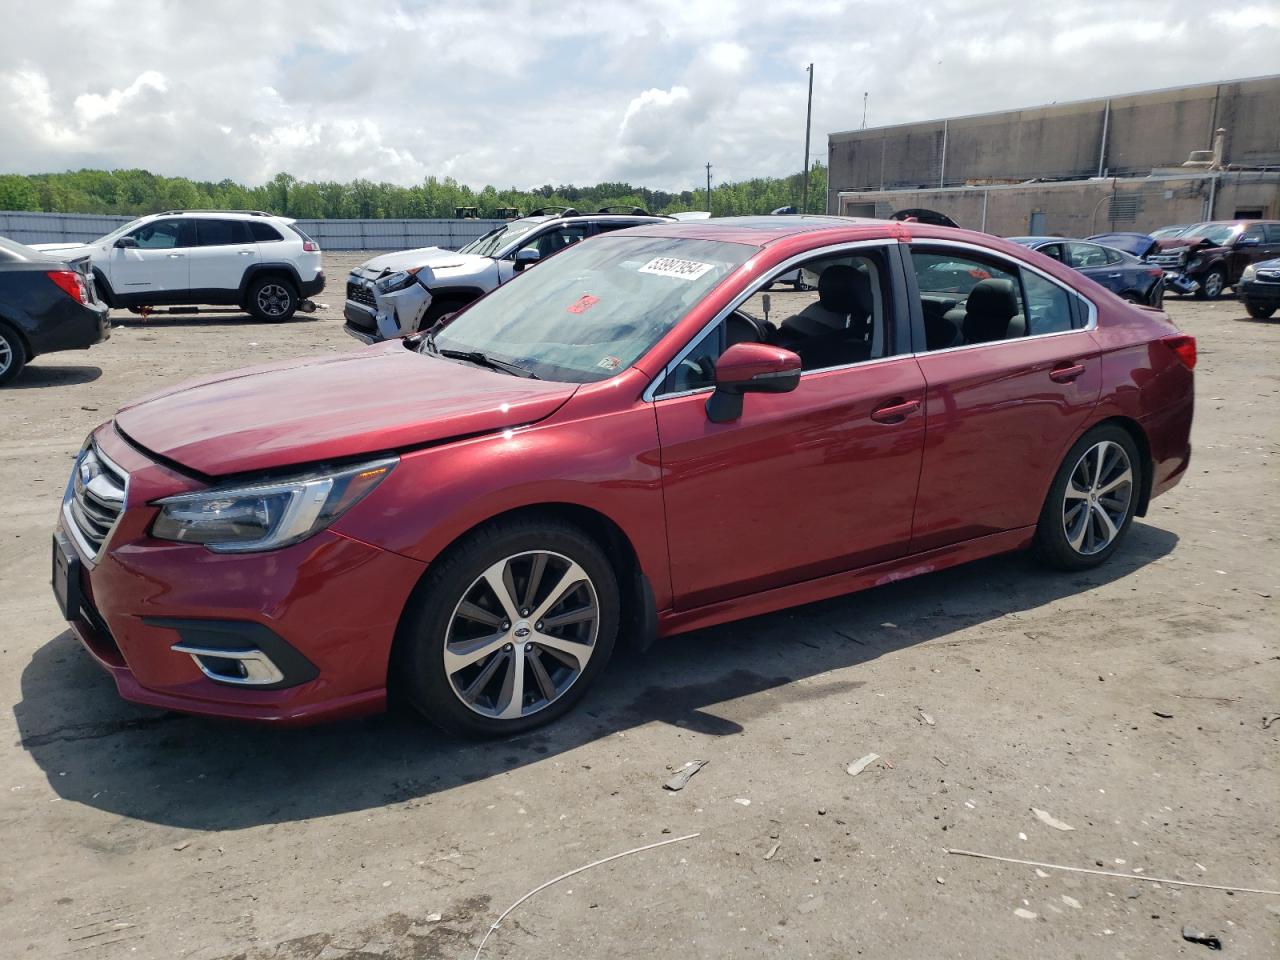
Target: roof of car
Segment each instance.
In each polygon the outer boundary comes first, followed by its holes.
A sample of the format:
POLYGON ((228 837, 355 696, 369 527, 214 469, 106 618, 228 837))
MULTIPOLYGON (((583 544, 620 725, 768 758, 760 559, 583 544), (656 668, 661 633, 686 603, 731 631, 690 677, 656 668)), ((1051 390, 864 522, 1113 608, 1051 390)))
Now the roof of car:
MULTIPOLYGON (((897 235, 902 230, 924 228, 923 224, 894 222, 869 218, 804 215, 763 215, 759 216, 723 217, 692 221, 673 221, 656 223, 633 229, 627 232, 733 242, 757 246, 765 246, 788 237, 811 232, 863 228, 868 235, 897 235)), ((950 231, 955 228, 930 228, 919 230, 922 236, 933 236, 932 230, 950 231)))

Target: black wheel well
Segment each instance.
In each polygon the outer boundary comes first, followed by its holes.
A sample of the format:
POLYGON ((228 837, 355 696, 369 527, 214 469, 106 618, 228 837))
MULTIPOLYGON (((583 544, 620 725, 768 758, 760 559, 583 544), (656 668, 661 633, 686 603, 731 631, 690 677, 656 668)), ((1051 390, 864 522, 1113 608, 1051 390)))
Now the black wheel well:
POLYGON ((116 307, 114 292, 104 272, 100 268, 92 267, 95 289, 99 297, 107 306, 112 308, 116 307))
POLYGON ((1150 502, 1153 479, 1153 461, 1149 441, 1143 428, 1136 420, 1123 416, 1114 416, 1093 425, 1090 429, 1105 425, 1115 425, 1129 434, 1138 450, 1141 461, 1142 479, 1137 506, 1135 512, 1135 516, 1145 516, 1150 502))
POLYGON ((10 331, 17 340, 24 354, 25 359, 29 361, 34 358, 30 343, 23 331, 19 328, 17 324, 9 321, 2 315, 0 315, 0 328, 10 331))
MULTIPOLYGON (((656 637, 657 615, 651 590, 640 566, 636 552, 629 538, 614 521, 601 512, 576 504, 555 502, 527 505, 497 514, 465 530, 448 543, 432 561, 407 600, 396 631, 396 646, 400 644, 413 597, 426 588, 432 565, 437 564, 476 532, 513 519, 528 520, 546 519, 560 522, 577 528, 597 543, 614 563, 622 608, 620 612, 621 639, 641 649, 647 649, 656 637)), ((388 668, 389 672, 394 669, 395 657, 393 652, 388 668)))

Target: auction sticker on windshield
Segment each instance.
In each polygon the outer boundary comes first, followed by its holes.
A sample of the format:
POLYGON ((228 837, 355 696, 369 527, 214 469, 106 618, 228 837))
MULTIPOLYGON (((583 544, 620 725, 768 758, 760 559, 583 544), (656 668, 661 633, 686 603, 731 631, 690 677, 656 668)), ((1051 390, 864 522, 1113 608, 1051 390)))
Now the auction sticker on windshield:
POLYGON ((714 264, 668 257, 659 257, 648 262, 637 271, 641 273, 680 278, 686 280, 694 280, 714 269, 714 264))

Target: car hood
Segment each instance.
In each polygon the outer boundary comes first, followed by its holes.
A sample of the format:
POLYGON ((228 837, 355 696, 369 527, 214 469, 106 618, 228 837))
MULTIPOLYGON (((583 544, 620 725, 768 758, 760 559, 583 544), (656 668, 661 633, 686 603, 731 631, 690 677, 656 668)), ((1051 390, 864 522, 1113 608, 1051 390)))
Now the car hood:
POLYGON ((189 470, 209 477, 267 470, 431 444, 533 423, 553 414, 576 390, 576 385, 527 379, 414 352, 398 340, 353 353, 285 361, 182 384, 122 408, 115 417, 117 428, 137 446, 189 470))
POLYGON ((48 243, 28 244, 33 249, 52 254, 57 254, 61 260, 69 256, 81 255, 86 256, 90 255, 94 248, 94 244, 60 242, 56 243, 48 243))
POLYGON ((458 267, 467 268, 474 271, 482 270, 492 265, 491 258, 459 253, 436 247, 427 247, 413 250, 391 253, 370 259, 357 268, 358 272, 371 279, 388 273, 426 266, 436 270, 458 267))

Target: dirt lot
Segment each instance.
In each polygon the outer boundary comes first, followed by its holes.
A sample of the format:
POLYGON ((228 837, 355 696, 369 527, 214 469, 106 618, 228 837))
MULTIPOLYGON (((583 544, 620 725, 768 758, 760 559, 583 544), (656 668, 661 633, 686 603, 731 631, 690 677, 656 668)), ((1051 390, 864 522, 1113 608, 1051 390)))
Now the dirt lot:
POLYGON ((699 837, 613 862, 544 890, 517 910, 488 941, 483 957, 784 957, 1163 958, 1206 954, 1180 937, 1184 924, 1220 935, 1230 957, 1280 956, 1280 897, 1179 887, 952 856, 944 848, 1213 884, 1280 889, 1280 721, 1263 728, 1280 710, 1280 562, 1276 517, 1280 323, 1251 322, 1236 303, 1169 302, 1170 313, 1201 342, 1194 465, 1184 484, 1154 506, 1110 564, 1086 576, 1050 575, 1016 555, 667 641, 647 656, 621 660, 575 714, 551 728, 503 743, 458 743, 403 715, 288 733, 206 722, 126 705, 63 627, 48 588, 49 532, 73 454, 87 432, 128 398, 192 375, 291 355, 358 348, 340 329, 341 280, 355 256, 329 256, 330 309, 279 327, 228 315, 125 321, 92 352, 40 358, 0 399, 0 697, 13 708, 0 713, 0 938, 6 957, 199 958, 469 958, 497 914, 530 889, 569 869, 639 845, 697 832, 699 837), (711 761, 680 794, 660 789, 672 769, 693 758, 711 761), (844 767, 871 751, 885 759, 852 779, 844 767), (1036 819, 1035 806, 1075 828, 1067 833, 1036 819))

